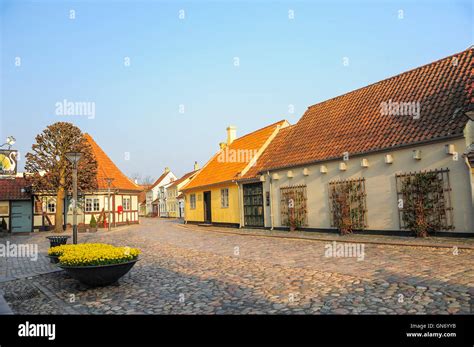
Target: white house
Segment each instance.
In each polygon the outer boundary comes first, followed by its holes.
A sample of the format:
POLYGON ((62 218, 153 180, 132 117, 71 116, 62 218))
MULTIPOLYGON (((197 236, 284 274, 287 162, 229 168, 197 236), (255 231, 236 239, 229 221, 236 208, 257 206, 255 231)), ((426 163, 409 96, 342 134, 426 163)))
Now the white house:
POLYGON ((169 184, 177 179, 177 178, 171 171, 167 166, 164 171, 160 177, 156 180, 146 193, 146 215, 160 216, 160 211, 159 202, 160 188, 169 184))

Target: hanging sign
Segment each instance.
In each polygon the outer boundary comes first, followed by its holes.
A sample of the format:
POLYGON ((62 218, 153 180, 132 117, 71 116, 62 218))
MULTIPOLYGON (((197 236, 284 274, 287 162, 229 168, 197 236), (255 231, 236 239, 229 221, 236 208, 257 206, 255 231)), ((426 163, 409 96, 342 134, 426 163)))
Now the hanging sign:
POLYGON ((8 150, 0 149, 0 175, 16 175, 17 171, 17 151, 15 150, 8 150))

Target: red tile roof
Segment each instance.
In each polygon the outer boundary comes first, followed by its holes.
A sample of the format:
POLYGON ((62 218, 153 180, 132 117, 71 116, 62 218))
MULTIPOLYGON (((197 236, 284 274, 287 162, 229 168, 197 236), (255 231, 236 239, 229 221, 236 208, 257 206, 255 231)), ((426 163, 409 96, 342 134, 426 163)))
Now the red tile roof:
POLYGON ((242 176, 242 180, 254 179, 258 177, 263 168, 267 166, 271 163, 272 159, 280 149, 280 147, 284 144, 287 137, 291 132, 295 125, 292 125, 281 129, 265 150, 262 154, 258 159, 254 166, 253 166, 242 176))
POLYGON ((147 189, 150 190, 157 186, 159 184, 160 184, 170 171, 166 171, 147 189))
POLYGON ((240 160, 231 161, 227 160, 221 161, 219 154, 226 149, 229 153, 239 153, 239 151, 245 151, 245 153, 253 153, 261 148, 275 131, 281 127, 286 125, 287 121, 283 120, 243 136, 236 139, 228 146, 216 153, 201 170, 188 185, 185 186, 183 190, 187 190, 199 187, 217 184, 227 182, 238 179, 240 174, 248 165, 250 161, 240 160))
POLYGON ((468 119, 464 114, 468 109, 472 109, 473 100, 473 47, 462 52, 331 99, 309 107, 298 123, 294 126, 277 152, 273 153, 271 160, 264 165, 263 170, 281 168, 340 158, 347 152, 351 155, 359 154, 453 137, 461 137, 468 119), (384 115, 382 111, 382 103, 395 102, 420 102, 420 118, 416 119, 410 115, 384 115))
POLYGON ((119 169, 99 146, 92 138, 88 133, 84 135, 90 145, 92 149, 94 155, 98 164, 97 175, 98 189, 102 190, 106 190, 108 188, 106 178, 112 178, 114 179, 111 184, 111 189, 117 189, 127 191, 142 191, 141 187, 136 184, 130 179, 125 175, 119 169))
POLYGON ((170 188, 179 184, 196 174, 200 170, 196 170, 187 173, 178 179, 172 182, 168 187, 169 188, 170 188))
POLYGON ((4 178, 0 179, 0 201, 11 200, 30 200, 31 196, 28 192, 28 183, 24 178, 16 177, 14 178, 4 178))

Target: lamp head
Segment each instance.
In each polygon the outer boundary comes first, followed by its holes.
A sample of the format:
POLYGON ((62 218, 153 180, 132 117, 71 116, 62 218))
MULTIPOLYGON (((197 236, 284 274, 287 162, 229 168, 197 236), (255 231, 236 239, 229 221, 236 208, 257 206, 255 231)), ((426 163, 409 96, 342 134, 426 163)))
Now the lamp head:
POLYGON ((68 160, 74 165, 76 165, 80 160, 82 156, 82 153, 80 152, 67 152, 65 155, 68 160))

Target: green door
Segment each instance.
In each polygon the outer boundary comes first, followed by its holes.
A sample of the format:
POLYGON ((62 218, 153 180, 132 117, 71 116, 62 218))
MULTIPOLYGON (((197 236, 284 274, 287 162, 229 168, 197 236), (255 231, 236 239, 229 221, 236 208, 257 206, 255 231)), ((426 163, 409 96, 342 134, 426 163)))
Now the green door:
POLYGON ((252 184, 247 184, 243 185, 243 194, 244 216, 244 220, 245 226, 260 227, 264 227, 264 217, 263 194, 263 190, 262 183, 254 183, 252 184))
POLYGON ((11 201, 11 232, 32 232, 32 201, 11 201))

